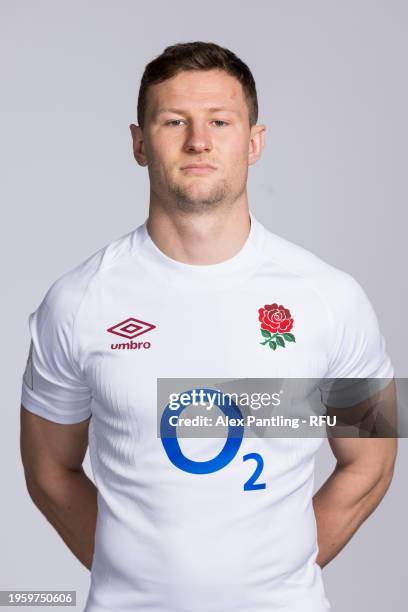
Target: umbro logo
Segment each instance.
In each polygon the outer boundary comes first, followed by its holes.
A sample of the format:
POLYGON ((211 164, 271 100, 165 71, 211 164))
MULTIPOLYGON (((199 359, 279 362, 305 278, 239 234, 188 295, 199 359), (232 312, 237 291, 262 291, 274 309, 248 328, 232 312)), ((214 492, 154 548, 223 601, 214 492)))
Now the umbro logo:
MULTIPOLYGON (((156 328, 156 326, 141 320, 139 320, 133 317, 129 317, 129 318, 108 328, 106 331, 113 334, 123 337, 129 340, 132 340, 137 337, 156 328)), ((111 349, 133 349, 150 348, 151 344, 150 342, 133 342, 126 342, 128 343, 111 344, 111 349)))
POLYGON ((153 329, 156 327, 155 325, 139 320, 133 317, 129 317, 129 318, 107 329, 107 331, 113 334, 124 337, 128 339, 132 339, 153 329))

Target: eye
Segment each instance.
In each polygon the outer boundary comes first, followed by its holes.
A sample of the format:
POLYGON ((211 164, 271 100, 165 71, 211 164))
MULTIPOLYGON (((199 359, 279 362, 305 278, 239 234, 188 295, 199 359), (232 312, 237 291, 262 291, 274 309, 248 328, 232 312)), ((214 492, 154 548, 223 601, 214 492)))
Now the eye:
POLYGON ((173 127, 178 127, 182 120, 175 120, 175 119, 166 122, 166 125, 175 126, 173 127))
POLYGON ((214 120, 213 123, 214 123, 218 126, 216 127, 223 127, 227 125, 228 125, 226 121, 220 120, 214 120))

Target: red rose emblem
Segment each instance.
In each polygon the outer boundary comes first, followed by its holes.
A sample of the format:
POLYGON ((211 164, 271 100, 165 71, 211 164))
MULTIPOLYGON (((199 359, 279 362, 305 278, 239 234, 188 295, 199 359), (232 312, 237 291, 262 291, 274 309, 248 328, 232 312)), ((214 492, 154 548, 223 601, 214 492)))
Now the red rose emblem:
POLYGON ((276 302, 272 304, 267 304, 258 310, 259 316, 259 320, 261 323, 261 330, 262 336, 266 339, 260 344, 267 345, 275 351, 278 346, 283 347, 286 346, 285 342, 295 342, 295 336, 291 333, 289 333, 292 329, 294 321, 289 310, 282 305, 278 305, 276 302))
POLYGON ((290 311, 283 306, 275 303, 271 305, 266 305, 262 308, 259 309, 259 319, 261 323, 261 328, 269 331, 273 333, 278 332, 285 333, 283 332, 288 332, 293 328, 294 321, 291 317, 290 311))

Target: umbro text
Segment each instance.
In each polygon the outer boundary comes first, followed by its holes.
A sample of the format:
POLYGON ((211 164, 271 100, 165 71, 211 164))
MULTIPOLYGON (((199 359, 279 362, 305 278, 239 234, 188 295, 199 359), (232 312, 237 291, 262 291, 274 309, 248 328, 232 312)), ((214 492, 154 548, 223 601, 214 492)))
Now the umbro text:
POLYGON ((111 344, 111 349, 126 349, 130 350, 141 349, 148 349, 151 347, 151 343, 147 341, 145 342, 135 342, 131 341, 133 342, 121 343, 111 344))

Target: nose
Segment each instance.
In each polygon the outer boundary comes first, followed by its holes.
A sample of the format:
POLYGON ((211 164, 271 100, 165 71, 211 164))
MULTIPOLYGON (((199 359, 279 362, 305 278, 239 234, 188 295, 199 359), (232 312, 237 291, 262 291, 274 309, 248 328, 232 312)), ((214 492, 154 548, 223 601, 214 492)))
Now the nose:
POLYGON ((211 135, 208 127, 204 124, 200 122, 196 122, 192 121, 189 125, 189 128, 187 132, 187 136, 185 144, 185 150, 190 153, 200 153, 206 151, 210 151, 212 148, 211 135))

